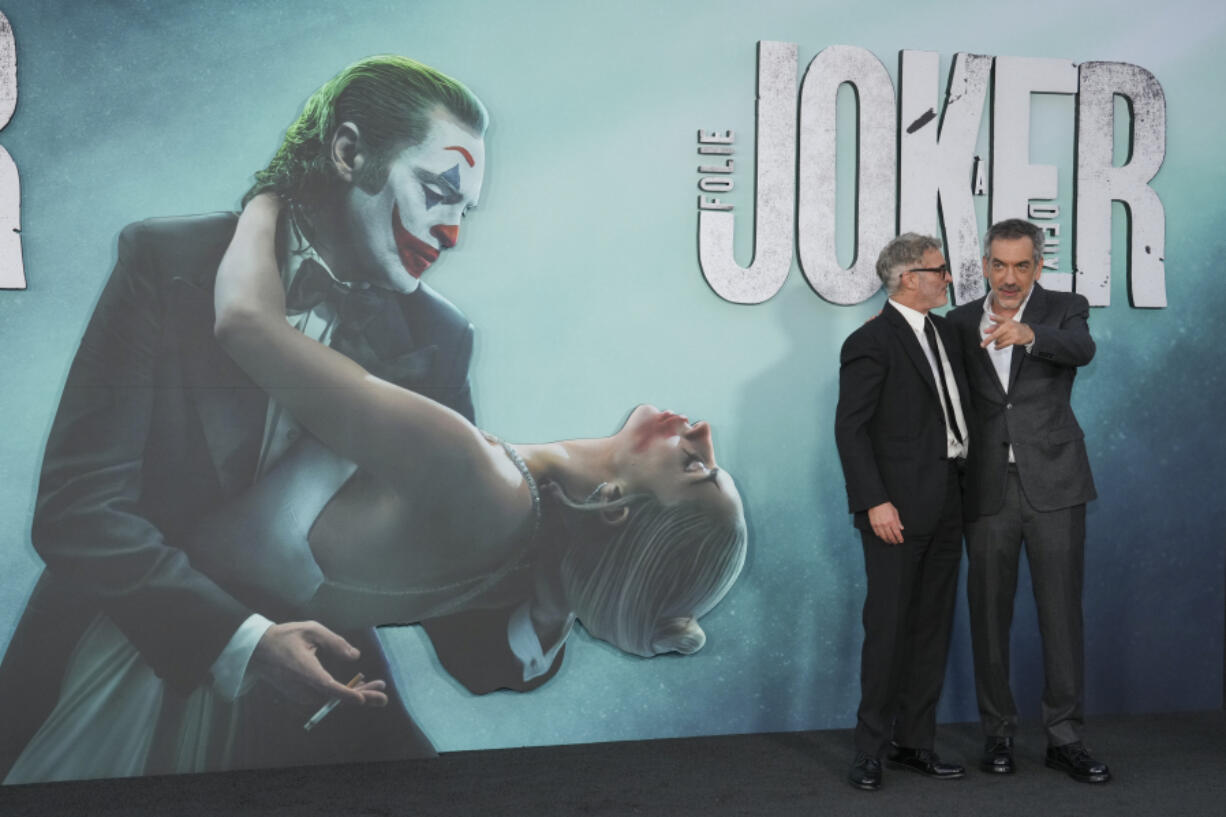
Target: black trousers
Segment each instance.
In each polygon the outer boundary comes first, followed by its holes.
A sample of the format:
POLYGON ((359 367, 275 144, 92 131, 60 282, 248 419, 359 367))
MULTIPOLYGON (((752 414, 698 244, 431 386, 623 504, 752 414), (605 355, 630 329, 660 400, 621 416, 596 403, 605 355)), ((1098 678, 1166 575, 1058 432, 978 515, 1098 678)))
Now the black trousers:
POLYGON ((961 554, 962 523, 959 466, 951 462, 948 472, 945 501, 937 528, 927 535, 905 534, 901 545, 886 543, 869 530, 861 530, 868 589, 863 612, 864 640, 861 657, 861 697, 854 740, 857 751, 879 757, 891 738, 906 748, 933 748, 936 708, 944 681, 961 554))
POLYGON ((1084 566, 1085 504, 1048 512, 1035 510, 1026 499, 1014 466, 1010 466, 1004 503, 999 513, 982 516, 967 525, 968 595, 977 696, 983 729, 987 736, 1013 736, 1017 730, 1018 712, 1010 687, 1010 637, 1021 547, 1025 546, 1031 574, 1043 651, 1045 685, 1042 701, 1042 717, 1049 744, 1056 747, 1082 740, 1084 682, 1082 596, 1084 566))

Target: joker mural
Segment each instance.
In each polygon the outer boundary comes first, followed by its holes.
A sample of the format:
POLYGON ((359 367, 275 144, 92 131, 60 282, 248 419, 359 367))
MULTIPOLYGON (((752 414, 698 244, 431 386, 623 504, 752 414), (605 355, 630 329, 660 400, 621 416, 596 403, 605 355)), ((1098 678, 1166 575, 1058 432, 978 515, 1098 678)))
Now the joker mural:
POLYGON ((432 755, 394 686, 373 626, 391 622, 424 624, 445 668, 473 692, 536 688, 556 673, 576 618, 593 635, 635 655, 695 652, 706 639, 696 620, 722 599, 744 564, 746 531, 740 498, 729 475, 717 467, 708 425, 641 405, 612 437, 536 445, 510 445, 476 431, 468 375, 474 329, 459 311, 418 279, 458 238, 460 219, 481 196, 486 109, 464 85, 422 64, 399 57, 375 57, 351 65, 315 93, 246 197, 247 211, 141 222, 122 231, 117 263, 76 355, 46 448, 31 540, 46 565, 0 667, 0 765, 10 782, 432 755), (332 699, 346 705, 328 717, 311 716, 332 699))

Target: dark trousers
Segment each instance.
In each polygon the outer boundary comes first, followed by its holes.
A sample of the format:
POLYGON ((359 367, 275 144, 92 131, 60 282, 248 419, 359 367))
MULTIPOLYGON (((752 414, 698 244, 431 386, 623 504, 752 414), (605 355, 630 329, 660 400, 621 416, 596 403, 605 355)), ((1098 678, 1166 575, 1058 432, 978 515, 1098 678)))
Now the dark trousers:
POLYGON ((958 465, 949 464, 945 501, 936 530, 922 536, 904 533, 904 542, 898 546, 883 541, 870 530, 861 530, 867 578, 867 592, 863 613, 864 639, 861 658, 861 697, 855 733, 855 749, 878 758, 891 737, 904 747, 932 749, 935 732, 935 713, 944 680, 961 554, 962 519, 958 465))
POLYGON ((1084 679, 1082 597, 1084 566, 1085 504, 1048 512, 1036 511, 1026 499, 1014 466, 1010 466, 1004 503, 999 513, 980 517, 967 525, 968 596, 978 703, 984 732, 989 736, 1014 736, 1019 716, 1010 687, 1010 633, 1017 583, 1020 551, 1024 542, 1031 574, 1043 651, 1045 686, 1042 699, 1042 717, 1050 746, 1059 746, 1081 740, 1084 679))

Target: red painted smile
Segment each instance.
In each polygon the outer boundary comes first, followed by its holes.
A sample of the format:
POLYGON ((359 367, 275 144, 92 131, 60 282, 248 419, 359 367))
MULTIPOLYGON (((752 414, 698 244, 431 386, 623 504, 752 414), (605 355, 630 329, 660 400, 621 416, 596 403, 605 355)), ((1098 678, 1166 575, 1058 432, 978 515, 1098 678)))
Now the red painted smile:
POLYGON ((401 223, 397 204, 393 206, 392 221, 392 230, 400 259, 406 271, 415 278, 420 278, 426 269, 438 259, 439 250, 411 234, 401 223))

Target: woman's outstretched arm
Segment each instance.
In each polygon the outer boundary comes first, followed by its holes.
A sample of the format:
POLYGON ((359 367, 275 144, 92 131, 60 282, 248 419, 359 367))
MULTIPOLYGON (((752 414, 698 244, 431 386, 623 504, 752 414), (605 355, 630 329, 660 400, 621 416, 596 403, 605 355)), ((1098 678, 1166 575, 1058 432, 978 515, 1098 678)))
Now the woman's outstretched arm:
POLYGON ((256 384, 287 409, 306 428, 330 448, 414 495, 451 482, 446 477, 470 473, 473 462, 488 454, 478 431, 461 415, 433 401, 372 376, 352 360, 296 331, 285 319, 285 295, 275 256, 274 239, 281 203, 274 195, 266 194, 254 198, 242 213, 233 239, 219 266, 215 289, 216 339, 256 384))

